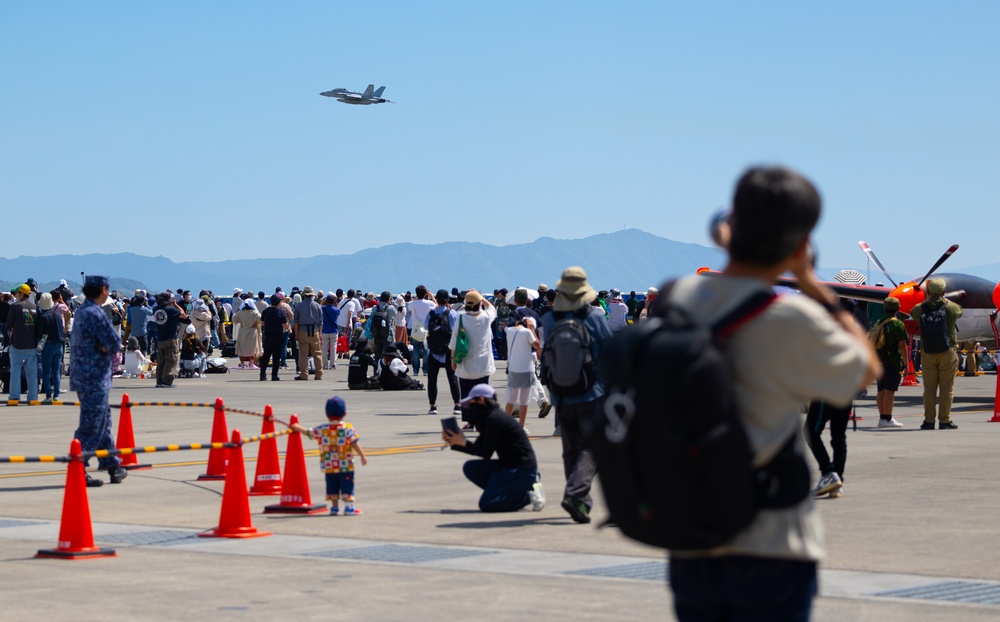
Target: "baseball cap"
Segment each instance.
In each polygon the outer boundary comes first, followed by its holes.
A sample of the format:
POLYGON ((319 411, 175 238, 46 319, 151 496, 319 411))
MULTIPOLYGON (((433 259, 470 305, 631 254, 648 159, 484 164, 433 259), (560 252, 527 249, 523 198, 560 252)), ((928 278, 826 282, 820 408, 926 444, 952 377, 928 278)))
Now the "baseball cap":
POLYGON ((491 399, 495 399, 495 390, 489 385, 484 383, 476 385, 471 389, 467 397, 461 400, 460 404, 466 404, 475 399, 482 397, 491 399))
POLYGON ((326 403, 325 411, 328 418, 342 418, 346 413, 346 405, 343 399, 338 396, 333 396, 326 403))

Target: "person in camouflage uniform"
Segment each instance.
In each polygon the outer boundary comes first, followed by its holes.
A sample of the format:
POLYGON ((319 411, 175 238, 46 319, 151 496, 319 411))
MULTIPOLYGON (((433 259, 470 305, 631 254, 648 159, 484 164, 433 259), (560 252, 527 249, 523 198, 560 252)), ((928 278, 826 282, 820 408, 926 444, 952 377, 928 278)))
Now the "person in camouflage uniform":
MULTIPOLYGON (((112 374, 112 358, 121 346, 117 331, 101 307, 109 296, 109 282, 106 276, 88 275, 85 279, 83 290, 86 300, 77 312, 72 333, 70 362, 71 370, 70 382, 72 390, 76 391, 80 405, 79 426, 73 436, 80 440, 83 451, 94 451, 100 449, 112 450, 116 447, 111 432, 112 423, 109 406, 109 396, 112 374)), ((99 459, 99 467, 108 471, 111 483, 120 483, 128 474, 115 456, 99 459)), ((87 474, 87 486, 102 486, 104 482, 87 474)))

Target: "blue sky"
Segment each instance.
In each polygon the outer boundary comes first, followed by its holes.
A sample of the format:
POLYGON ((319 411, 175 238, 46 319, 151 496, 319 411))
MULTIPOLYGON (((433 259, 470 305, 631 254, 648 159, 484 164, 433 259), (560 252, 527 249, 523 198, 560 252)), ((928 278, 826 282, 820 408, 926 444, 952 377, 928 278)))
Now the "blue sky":
POLYGON ((997 262, 995 180, 1000 160, 1000 83, 998 79, 1000 2, 733 2, 513 2, 335 2, 7 3, 0 18, 0 52, 5 60, 0 95, 0 210, 29 235, 5 235, 2 256, 126 251, 185 260, 341 254, 397 242, 478 241, 503 245, 542 237, 577 238, 633 226, 678 241, 710 244, 705 228, 710 213, 728 202, 735 177, 751 163, 784 163, 814 178, 825 199, 825 214, 815 238, 823 266, 865 269, 857 240, 868 241, 892 273, 922 273, 952 242, 962 245, 947 269, 997 262), (396 104, 348 106, 317 95, 334 87, 363 89, 372 82, 396 104))

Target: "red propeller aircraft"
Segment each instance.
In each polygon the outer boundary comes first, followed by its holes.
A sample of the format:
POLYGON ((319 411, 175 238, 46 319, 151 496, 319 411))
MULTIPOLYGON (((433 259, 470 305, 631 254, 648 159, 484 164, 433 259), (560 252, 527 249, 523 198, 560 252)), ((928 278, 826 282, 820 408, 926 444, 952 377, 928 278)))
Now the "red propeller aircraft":
MULTIPOLYGON (((832 282, 825 283, 841 297, 880 303, 890 295, 900 300, 900 311, 906 314, 926 298, 926 291, 921 286, 930 278, 939 278, 945 281, 945 297, 961 305, 964 313, 956 325, 960 341, 976 341, 1000 343, 996 321, 1000 300, 1000 284, 975 276, 956 273, 933 273, 960 247, 952 245, 920 280, 896 283, 866 243, 860 240, 859 245, 866 255, 886 277, 893 284, 893 288, 832 282)), ((778 278, 778 284, 793 288, 797 285, 795 278, 778 278)))

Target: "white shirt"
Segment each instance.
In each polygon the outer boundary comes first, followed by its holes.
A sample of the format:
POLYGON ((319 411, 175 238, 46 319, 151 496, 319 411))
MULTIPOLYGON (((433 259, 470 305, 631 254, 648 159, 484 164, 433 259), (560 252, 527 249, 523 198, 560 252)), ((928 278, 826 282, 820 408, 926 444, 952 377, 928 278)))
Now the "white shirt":
MULTIPOLYGON (((493 374, 496 370, 493 358, 492 347, 492 335, 491 324, 497 315, 495 309, 492 305, 474 315, 470 315, 464 312, 459 314, 459 318, 468 338, 468 353, 461 363, 457 365, 456 374, 459 378, 473 379, 485 377, 493 374)), ((459 328, 457 321, 455 328, 452 332, 449 348, 454 352, 459 328)))
POLYGON ((626 326, 627 322, 628 307, 619 299, 609 301, 607 309, 609 326, 613 330, 617 330, 626 326))
POLYGON ((341 312, 338 318, 338 326, 344 328, 348 327, 348 319, 353 315, 355 316, 361 312, 361 305, 356 299, 352 298, 341 302, 340 306, 341 312))
POLYGON ((412 316, 424 326, 427 327, 427 317, 429 312, 437 307, 436 303, 432 300, 423 299, 421 300, 414 300, 409 303, 409 307, 412 312, 412 316))
MULTIPOLYGON (((812 300, 802 295, 784 295, 737 330, 727 345, 735 372, 735 392, 741 417, 755 455, 755 465, 766 464, 791 436, 795 439, 796 451, 804 454, 801 430, 803 405, 810 400, 821 400, 840 406, 850 404, 866 371, 866 348, 838 325, 830 314, 812 300)), ((792 508, 761 511, 751 524, 726 545, 692 555, 746 555, 811 560, 823 558, 822 526, 811 494, 806 500, 792 508)), ((710 323, 732 310, 754 291, 768 289, 767 284, 757 279, 722 276, 709 277, 693 275, 679 279, 668 296, 670 301, 689 310, 702 321, 710 323)))
POLYGON ((531 330, 522 326, 505 327, 508 347, 508 371, 513 372, 529 372, 534 373, 534 352, 532 345, 537 341, 531 330))

